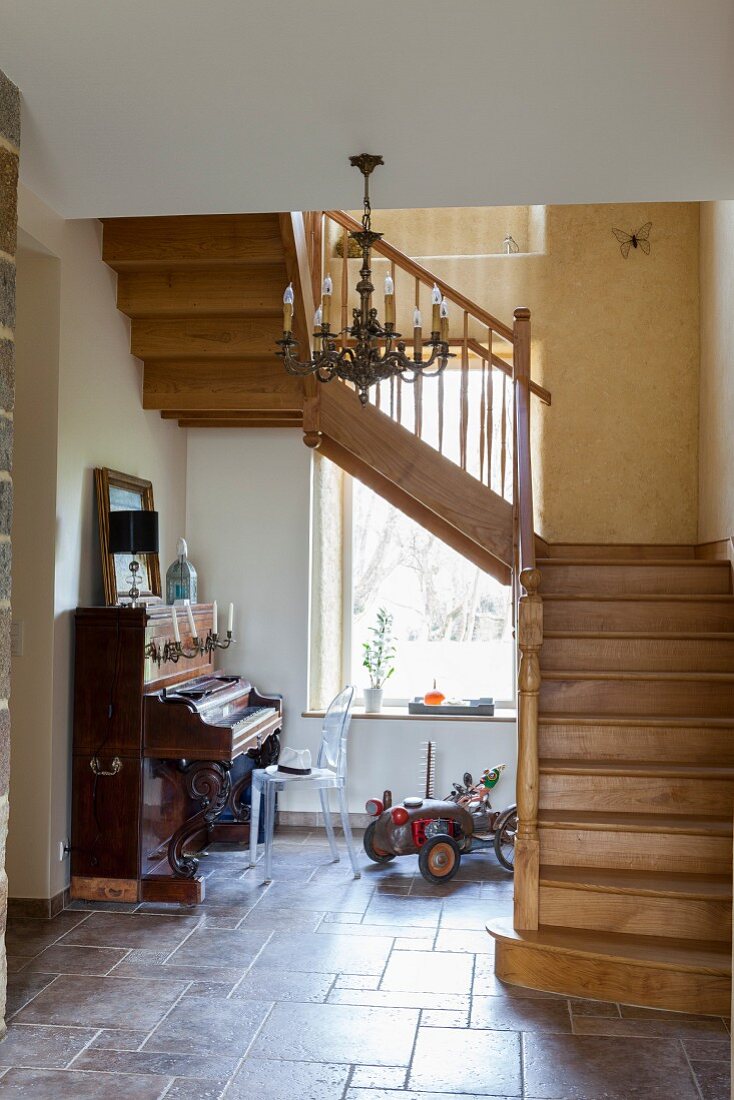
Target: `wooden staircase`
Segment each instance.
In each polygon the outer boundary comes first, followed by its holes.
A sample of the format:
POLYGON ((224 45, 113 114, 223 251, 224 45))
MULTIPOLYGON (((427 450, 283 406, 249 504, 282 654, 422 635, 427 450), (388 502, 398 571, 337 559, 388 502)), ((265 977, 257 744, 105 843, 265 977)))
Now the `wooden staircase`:
MULTIPOLYGON (((342 383, 321 384, 288 376, 273 351, 281 330, 281 296, 288 281, 296 290, 295 333, 302 359, 311 349, 310 320, 322 273, 321 259, 329 232, 343 234, 334 291, 341 329, 348 325, 348 232, 359 225, 343 211, 326 212, 107 220, 104 227, 104 259, 118 274, 118 305, 131 319, 131 351, 143 360, 143 404, 186 427, 289 427, 303 429, 305 441, 498 579, 515 584, 518 652, 518 813, 514 922, 490 927, 497 942, 497 972, 504 981, 557 992, 697 1012, 728 1013, 730 982, 732 810, 734 783, 734 603, 730 551, 711 561, 692 546, 546 545, 535 533, 530 442, 530 395, 550 404, 550 395, 530 377, 530 312, 519 308, 510 327, 437 279, 451 306, 451 339, 460 386, 458 452, 449 456, 444 435, 443 379, 379 389, 365 408, 342 383), (438 437, 427 439, 422 390, 438 398, 438 437), (478 440, 466 431, 472 415, 479 421, 478 440)), ((396 285, 398 323, 431 292, 434 276, 384 240, 375 247, 396 285)))
POLYGON ((732 811, 734 800, 734 602, 730 562, 696 559, 692 547, 656 558, 600 548, 572 557, 551 547, 536 562, 542 584, 544 621, 537 700, 538 767, 537 826, 537 927, 491 925, 497 944, 497 973, 506 981, 553 991, 687 1011, 727 1014, 731 975, 732 811))
POLYGON ((261 214, 107 219, 103 226, 103 259, 118 274, 117 305, 131 320, 131 352, 143 361, 142 407, 159 410, 164 418, 177 420, 182 427, 302 427, 304 385, 286 374, 273 353, 275 340, 281 335, 283 288, 297 277, 295 232, 303 231, 302 219, 295 227, 290 215, 261 214))
MULTIPOLYGON (((376 403, 362 409, 351 390, 340 382, 325 386, 288 375, 276 355, 276 341, 281 334, 283 289, 292 282, 296 292, 294 330, 302 357, 309 357, 313 293, 321 284, 322 215, 273 214, 111 219, 104 222, 103 259, 118 273, 117 304, 131 321, 131 352, 143 361, 142 404, 184 427, 303 427, 307 442, 501 582, 510 584, 513 564, 513 515, 511 476, 507 478, 507 437, 512 435, 510 398, 514 331, 451 288, 440 284, 462 319, 463 335, 451 341, 460 348, 462 387, 467 387, 472 360, 482 371, 482 401, 488 404, 481 425, 481 460, 477 478, 467 468, 468 396, 464 393, 459 433, 461 454, 454 460, 421 438, 421 386, 397 385, 391 412, 376 403), (493 440, 492 404, 495 394, 502 410, 501 440, 493 440), (400 422, 409 406, 414 417, 411 431, 400 422), (500 454, 492 470, 492 450, 500 454), (476 338, 481 327, 484 344, 476 338)), ((399 286, 398 270, 410 284, 410 311, 432 288, 433 276, 385 241, 377 247, 389 261, 399 286)), ((341 327, 347 327, 348 230, 359 225, 348 215, 335 210, 327 217, 345 239, 336 282, 341 292, 341 327)), ((551 396, 536 384, 532 389, 546 402, 551 396)))

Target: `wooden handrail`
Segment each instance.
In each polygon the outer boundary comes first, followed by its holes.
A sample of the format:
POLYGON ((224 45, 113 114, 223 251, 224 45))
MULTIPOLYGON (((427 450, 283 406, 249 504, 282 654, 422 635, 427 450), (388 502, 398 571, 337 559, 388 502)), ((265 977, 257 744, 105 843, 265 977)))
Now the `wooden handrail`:
MULTIPOLYGON (((417 279, 425 285, 432 287, 435 283, 448 300, 465 311, 508 341, 513 342, 513 330, 475 303, 388 242, 382 240, 374 243, 374 250, 393 262, 400 268, 417 279)), ((330 210, 325 212, 327 217, 349 231, 357 231, 361 229, 360 223, 344 211, 330 210)))
MULTIPOLYGON (((552 402, 552 395, 549 391, 530 379, 529 388, 531 393, 536 396, 545 404, 550 406, 552 402)), ((492 365, 509 377, 513 377, 513 364, 499 357, 493 353, 491 357, 492 365)), ((485 360, 489 358, 488 348, 475 339, 470 337, 468 343, 469 350, 479 357, 485 360)), ((460 346, 464 341, 459 338, 449 338, 448 343, 452 346, 460 346)))

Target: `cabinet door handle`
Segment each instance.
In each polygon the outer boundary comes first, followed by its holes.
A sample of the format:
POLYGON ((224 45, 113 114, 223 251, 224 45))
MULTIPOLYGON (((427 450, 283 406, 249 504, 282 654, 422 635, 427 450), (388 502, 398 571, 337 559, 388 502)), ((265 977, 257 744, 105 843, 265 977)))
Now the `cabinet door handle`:
POLYGON ((117 755, 112 759, 111 766, 111 770, 105 770, 101 768, 99 758, 94 755, 90 760, 90 767, 94 774, 98 776, 112 776, 118 774, 122 768, 122 761, 117 755))

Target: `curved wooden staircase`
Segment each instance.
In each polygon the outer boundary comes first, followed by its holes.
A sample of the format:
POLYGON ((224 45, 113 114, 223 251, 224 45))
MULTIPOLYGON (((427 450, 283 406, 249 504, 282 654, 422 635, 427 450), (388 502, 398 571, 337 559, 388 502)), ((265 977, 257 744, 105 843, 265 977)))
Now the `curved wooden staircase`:
POLYGON ((568 557, 551 549, 548 557, 536 559, 543 589, 544 630, 539 659, 537 842, 537 923, 493 924, 490 929, 497 942, 497 974, 508 982, 577 995, 701 1013, 728 1014, 731 981, 732 809, 734 790, 734 600, 730 562, 695 559, 692 548, 680 547, 679 556, 656 559, 594 546, 595 556, 568 557))
MULTIPOLYGON (((535 534, 530 456, 530 401, 533 394, 549 404, 551 396, 530 377, 530 312, 518 309, 512 326, 502 323, 455 289, 436 279, 449 301, 460 393, 457 455, 444 454, 444 378, 438 380, 438 438, 425 436, 421 385, 382 387, 365 409, 346 386, 290 378, 272 352, 280 331, 282 289, 290 281, 297 292, 294 330, 304 357, 311 346, 310 321, 322 274, 323 243, 329 233, 343 234, 336 284, 343 329, 347 324, 348 231, 359 226, 347 213, 310 214, 295 213, 107 220, 104 227, 104 259, 118 274, 118 307, 131 318, 131 351, 143 360, 143 405, 187 427, 291 427, 303 430, 305 441, 495 577, 515 584, 518 655, 518 808, 514 922, 492 925, 499 977, 509 982, 567 994, 720 1015, 728 1013, 730 990, 732 807, 734 788, 734 600, 730 559, 705 560, 694 547, 548 546, 535 534)), ((435 280, 432 274, 384 240, 375 247, 402 296, 403 312, 418 305, 435 280)))

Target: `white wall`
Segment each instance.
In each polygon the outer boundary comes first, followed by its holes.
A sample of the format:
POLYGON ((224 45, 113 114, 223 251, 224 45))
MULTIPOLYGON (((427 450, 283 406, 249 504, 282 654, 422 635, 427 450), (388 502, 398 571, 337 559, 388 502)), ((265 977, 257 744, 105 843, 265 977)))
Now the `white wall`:
MULTIPOLYGON (((151 479, 160 520, 162 569, 175 555, 175 541, 185 528, 186 433, 154 412, 144 412, 141 406, 140 363, 129 354, 129 323, 115 306, 115 275, 101 260, 101 224, 96 221, 65 221, 21 187, 18 218, 21 228, 58 260, 60 273, 57 450, 52 486, 56 521, 55 560, 50 583, 33 542, 23 549, 15 545, 14 573, 23 569, 23 560, 53 591, 53 601, 44 611, 53 628, 53 665, 36 663, 31 647, 15 663, 33 664, 35 677, 53 678, 52 724, 13 722, 12 745, 22 745, 46 767, 50 759, 51 805, 38 793, 29 805, 22 793, 28 775, 19 755, 11 769, 11 821, 7 856, 16 870, 10 882, 11 897, 49 897, 62 890, 68 881, 68 861, 58 861, 58 843, 69 835, 73 652, 73 612, 76 606, 102 602, 101 572, 95 515, 93 467, 106 466, 151 479), (48 868, 48 883, 26 865, 24 848, 30 841, 34 852, 42 848, 48 868)), ((22 462, 16 462, 15 479, 22 498, 50 489, 46 476, 37 478, 22 462)), ((19 399, 17 435, 40 430, 19 399)), ((26 318, 28 328, 48 324, 42 295, 36 295, 36 313, 26 318)), ((28 619, 32 611, 14 595, 13 618, 28 619)), ((18 354, 23 362, 23 331, 18 335, 18 354)), ((19 270, 19 296, 25 295, 19 270)))
MULTIPOLYGON (((311 453, 303 444, 300 432, 288 429, 235 430, 198 429, 189 431, 186 529, 191 558, 199 571, 200 599, 236 602, 235 631, 239 643, 224 654, 222 663, 228 670, 244 672, 261 690, 282 692, 285 698, 284 743, 318 751, 320 720, 300 717, 307 700, 310 469, 311 453)), ((348 790, 350 811, 362 813, 366 799, 391 787, 399 798, 417 790, 421 742, 430 738, 437 742, 437 791, 444 794, 466 769, 478 774, 483 768, 506 761, 510 766, 497 788, 496 806, 515 800, 515 724, 496 722, 419 722, 383 719, 358 720, 352 723, 348 790)), ((316 810, 315 797, 301 791, 282 803, 285 810, 316 810)))

